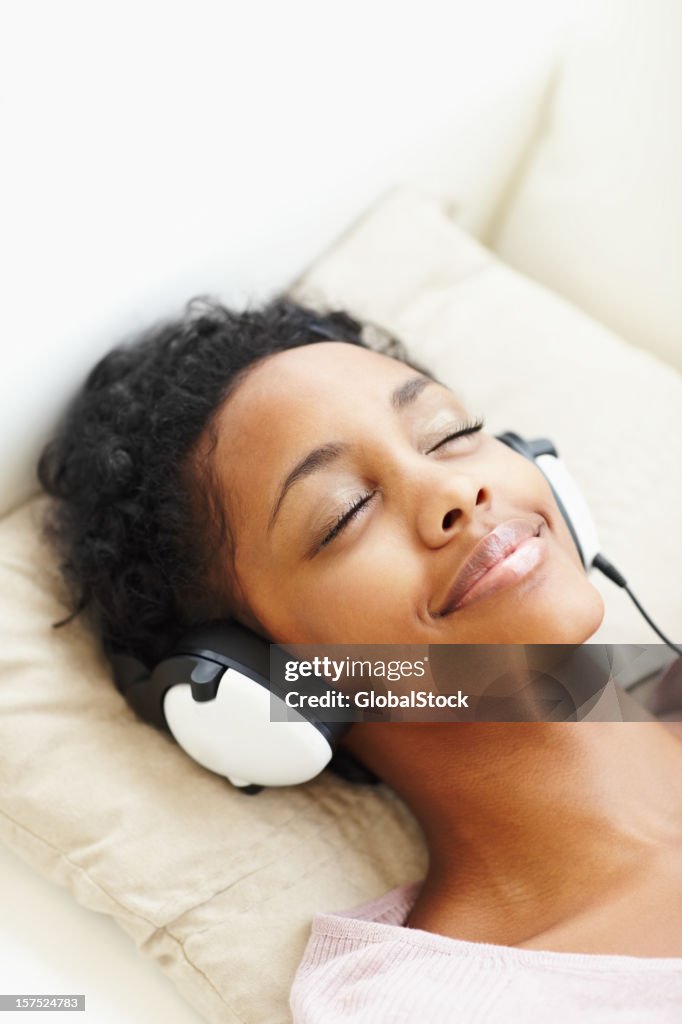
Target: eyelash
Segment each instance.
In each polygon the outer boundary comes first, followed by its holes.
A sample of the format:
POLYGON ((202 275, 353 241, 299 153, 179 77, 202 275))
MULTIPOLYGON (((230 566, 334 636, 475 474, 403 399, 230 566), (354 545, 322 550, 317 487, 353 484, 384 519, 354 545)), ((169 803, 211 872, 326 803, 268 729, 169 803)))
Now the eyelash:
MULTIPOLYGON (((343 530, 348 523, 373 496, 377 492, 373 491, 365 494, 358 499, 338 517, 332 528, 321 541, 317 550, 324 548, 343 530)), ((476 419, 464 421, 456 431, 449 433, 439 440, 435 446, 428 450, 425 454, 430 454, 435 451, 448 441, 457 439, 480 431, 484 425, 484 417, 476 417, 476 419)))

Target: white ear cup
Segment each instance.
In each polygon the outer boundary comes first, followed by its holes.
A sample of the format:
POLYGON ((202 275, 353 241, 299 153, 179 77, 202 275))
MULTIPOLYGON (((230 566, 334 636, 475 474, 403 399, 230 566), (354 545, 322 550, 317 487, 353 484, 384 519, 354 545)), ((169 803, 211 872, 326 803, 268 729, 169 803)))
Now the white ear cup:
POLYGON ((535 456, 535 461, 560 498, 575 531, 582 550, 585 568, 589 569, 600 549, 596 527, 588 506, 577 484, 562 461, 549 453, 535 456))
POLYGON ((190 684, 184 683, 176 684, 167 691, 164 698, 164 714, 169 728, 175 739, 188 755, 204 767, 225 777, 234 785, 286 786, 302 783, 317 776, 331 760, 332 748, 320 731, 292 709, 286 709, 288 718, 297 717, 296 721, 271 721, 271 694, 267 689, 233 669, 226 669, 213 700, 200 702, 193 700, 190 684))

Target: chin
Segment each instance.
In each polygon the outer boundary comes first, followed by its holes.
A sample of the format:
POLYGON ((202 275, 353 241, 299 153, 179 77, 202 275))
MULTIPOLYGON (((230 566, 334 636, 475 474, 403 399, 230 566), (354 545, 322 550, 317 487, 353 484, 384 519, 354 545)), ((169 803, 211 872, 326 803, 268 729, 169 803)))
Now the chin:
POLYGON ((559 644, 575 645, 586 642, 597 630, 603 621, 605 608, 602 595, 584 576, 578 583, 552 588, 554 596, 549 596, 545 586, 520 596, 509 590, 504 600, 480 602, 478 622, 470 621, 465 629, 463 620, 458 622, 456 612, 452 616, 452 638, 443 642, 467 644, 559 644))
POLYGON ((548 611, 547 604, 542 610, 537 622, 531 623, 519 624, 519 632, 525 633, 530 639, 514 641, 524 643, 583 644, 597 631, 603 620, 605 611, 604 601, 598 590, 585 579, 583 585, 568 592, 548 611))
POLYGON ((605 612, 605 606, 603 598, 601 594, 593 584, 588 583, 589 591, 589 599, 592 610, 592 616, 591 623, 585 636, 580 642, 584 642, 596 633, 604 620, 605 612))

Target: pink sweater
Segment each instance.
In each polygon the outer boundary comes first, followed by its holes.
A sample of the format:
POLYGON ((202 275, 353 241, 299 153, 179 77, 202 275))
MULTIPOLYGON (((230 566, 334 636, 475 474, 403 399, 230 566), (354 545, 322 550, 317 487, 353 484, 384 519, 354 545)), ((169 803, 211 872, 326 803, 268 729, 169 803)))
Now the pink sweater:
POLYGON ((553 1024, 612 1024, 680 1024, 682 1020, 682 958, 649 958, 540 951, 453 939, 417 929, 402 928, 417 897, 421 882, 399 888, 372 902, 343 913, 316 914, 303 959, 296 975, 289 1000, 295 1024, 499 1024, 547 1022, 553 1024))

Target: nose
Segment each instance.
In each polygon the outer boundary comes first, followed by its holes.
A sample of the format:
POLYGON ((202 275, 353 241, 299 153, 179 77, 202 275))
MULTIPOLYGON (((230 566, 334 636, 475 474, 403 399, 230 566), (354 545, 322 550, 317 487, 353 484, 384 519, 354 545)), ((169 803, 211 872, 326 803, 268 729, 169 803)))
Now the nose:
POLYGON ((436 548, 448 543, 453 536, 461 532, 471 523, 476 514, 476 509, 487 508, 490 504, 490 496, 487 488, 483 485, 477 472, 465 472, 450 465, 441 465, 432 467, 415 486, 415 526, 421 541, 429 547, 436 548))

